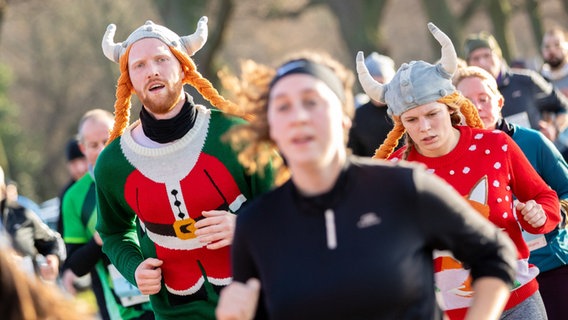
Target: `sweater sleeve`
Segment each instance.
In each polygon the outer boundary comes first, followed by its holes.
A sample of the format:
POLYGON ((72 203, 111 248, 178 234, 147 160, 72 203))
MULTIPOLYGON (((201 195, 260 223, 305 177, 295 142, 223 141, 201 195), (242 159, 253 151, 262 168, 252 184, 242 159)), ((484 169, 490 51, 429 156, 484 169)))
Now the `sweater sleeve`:
POLYGON ((551 189, 535 170, 520 148, 509 136, 504 134, 503 136, 507 139, 507 149, 509 154, 508 158, 511 175, 511 179, 512 191, 519 201, 524 202, 531 200, 535 201, 542 206, 546 214, 547 219, 544 225, 538 228, 534 228, 524 220, 520 212, 516 212, 519 222, 524 230, 530 233, 537 234, 547 233, 555 228, 561 220, 559 199, 555 191, 551 189))
POLYGON ((45 256, 46 255, 51 254, 56 255, 62 262, 65 258, 65 248, 62 240, 60 235, 55 231, 51 229, 33 212, 25 208, 25 213, 28 220, 33 224, 34 236, 34 245, 39 253, 45 256))
POLYGON ((117 183, 117 179, 113 175, 115 161, 111 158, 104 159, 105 153, 112 145, 106 148, 99 156, 95 170, 95 176, 97 199, 98 213, 96 229, 104 243, 102 249, 112 263, 129 282, 136 285, 135 277, 134 275, 137 267, 144 259, 139 244, 136 229, 136 214, 123 206, 122 202, 117 199, 124 193, 123 184, 117 183))
POLYGON ((90 241, 85 244, 71 244, 67 245, 68 256, 62 269, 71 269, 75 275, 79 276, 83 276, 90 272, 94 268, 96 264, 103 256, 101 248, 95 241, 93 237, 90 241))
MULTIPOLYGON (((233 280, 244 283, 251 278, 259 278, 259 273, 256 267, 253 256, 254 255, 247 241, 249 232, 255 232, 254 227, 251 228, 247 222, 254 213, 256 211, 261 210, 260 205, 262 202, 255 199, 252 203, 240 210, 237 219, 235 234, 231 250, 231 262, 233 274, 233 280)), ((268 313, 265 302, 264 297, 261 291, 255 316, 255 319, 268 319, 268 313)))
POLYGON ((474 280, 481 277, 496 277, 501 279, 510 286, 513 284, 516 267, 517 250, 509 237, 470 206, 468 202, 449 185, 435 175, 429 174, 422 170, 415 170, 414 179, 418 195, 418 222, 422 228, 433 249, 451 251, 456 258, 471 268, 471 273, 474 280))

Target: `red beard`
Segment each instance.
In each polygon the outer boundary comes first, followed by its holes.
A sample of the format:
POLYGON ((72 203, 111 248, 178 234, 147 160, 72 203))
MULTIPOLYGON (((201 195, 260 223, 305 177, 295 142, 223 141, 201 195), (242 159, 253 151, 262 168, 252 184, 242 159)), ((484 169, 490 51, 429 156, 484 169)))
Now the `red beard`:
POLYGON ((157 115, 165 114, 172 110, 183 96, 180 92, 184 91, 183 90, 183 83, 180 81, 171 88, 166 86, 164 89, 167 90, 165 98, 159 97, 153 97, 151 98, 146 95, 139 99, 143 105, 147 108, 147 110, 153 114, 159 114, 157 115))

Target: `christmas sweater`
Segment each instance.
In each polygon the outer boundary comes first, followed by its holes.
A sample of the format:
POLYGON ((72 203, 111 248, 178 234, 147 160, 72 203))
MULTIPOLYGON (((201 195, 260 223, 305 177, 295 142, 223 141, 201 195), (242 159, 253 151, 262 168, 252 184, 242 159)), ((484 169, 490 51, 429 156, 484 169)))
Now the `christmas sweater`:
MULTIPOLYGON (((444 156, 432 158, 421 155, 413 147, 406 160, 425 164, 431 172, 443 178, 471 203, 474 208, 497 226, 506 231, 515 244, 518 252, 516 281, 510 298, 505 309, 510 309, 523 301, 538 290, 538 284, 535 278, 539 271, 537 267, 529 263, 529 249, 522 237, 522 229, 534 234, 542 234, 553 230, 560 221, 559 202, 555 192, 543 181, 517 145, 507 134, 498 130, 492 131, 458 126, 461 135, 458 143, 454 149, 444 156), (522 202, 534 200, 543 207, 547 215, 546 223, 538 228, 534 228, 524 220, 520 214, 513 209, 513 194, 522 202)), ((468 268, 457 261, 447 252, 438 252, 435 258, 435 275, 438 299, 442 307, 452 319, 462 319, 471 304, 474 292, 471 286, 471 276, 468 268)), ((392 154, 390 158, 394 161, 399 161, 406 149, 406 145, 392 154)))
MULTIPOLYGON (((91 173, 87 173, 69 188, 63 199, 62 208, 62 215, 64 230, 63 238, 65 243, 86 246, 93 236, 95 232, 95 227, 97 219, 95 184, 91 173)), ((111 319, 116 320, 137 319, 144 314, 145 310, 150 310, 150 305, 146 302, 135 307, 123 307, 119 298, 113 293, 113 285, 111 276, 102 258, 93 266, 99 279, 104 298, 106 308, 111 319)), ((67 254, 93 254, 90 252, 85 252, 79 248, 67 254)), ((67 261, 70 261, 71 256, 67 256, 67 261)))
POLYGON ((235 213, 249 200, 255 196, 268 190, 272 185, 272 173, 269 167, 263 174, 250 176, 238 161, 237 155, 228 143, 222 142, 221 137, 233 126, 243 123, 242 119, 228 116, 217 110, 196 106, 197 114, 194 126, 183 138, 157 148, 147 148, 135 143, 130 132, 139 122, 134 123, 117 139, 107 146, 99 156, 95 170, 99 211, 97 228, 104 242, 103 250, 117 268, 131 283, 136 284, 134 273, 139 264, 147 258, 154 257, 164 261, 161 267, 163 284, 161 291, 149 297, 157 319, 177 319, 181 316, 190 316, 194 319, 214 319, 214 311, 220 289, 231 282, 230 246, 214 250, 207 249, 195 236, 195 222, 203 218, 202 212, 210 210, 226 210, 235 213))

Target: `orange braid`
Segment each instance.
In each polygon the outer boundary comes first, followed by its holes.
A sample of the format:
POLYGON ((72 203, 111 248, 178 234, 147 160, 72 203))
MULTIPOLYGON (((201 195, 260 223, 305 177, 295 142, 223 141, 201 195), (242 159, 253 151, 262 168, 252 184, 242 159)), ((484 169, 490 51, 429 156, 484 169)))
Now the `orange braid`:
POLYGON ((192 59, 174 47, 170 47, 172 52, 180 62, 185 75, 183 82, 191 85, 206 99, 214 106, 223 112, 243 118, 247 120, 251 120, 250 115, 243 113, 237 105, 221 96, 217 90, 213 86, 210 81, 206 79, 198 72, 192 59))
MULTIPOLYGON (((474 128, 484 128, 484 124, 480 118, 476 108, 470 100, 465 98, 458 90, 453 93, 445 96, 436 101, 447 105, 452 108, 459 110, 464 117, 467 125, 474 128)), ((398 142, 405 132, 405 129, 400 120, 400 117, 393 116, 394 126, 392 130, 388 134, 385 140, 375 152, 374 159, 386 159, 391 155, 398 143, 398 142)), ((407 142, 407 150, 411 147, 407 142)))
POLYGON ((392 118, 394 122, 394 126, 392 130, 388 134, 385 140, 375 152, 373 158, 378 159, 386 159, 392 154, 400 139, 404 134, 406 130, 405 129, 400 120, 400 117, 394 116, 392 118))
POLYGON ((120 59, 120 76, 117 81, 116 99, 114 107, 114 113, 115 117, 114 126, 107 141, 107 145, 111 143, 115 139, 123 134, 124 131, 129 124, 130 119, 131 99, 133 91, 134 91, 132 86, 128 71, 128 57, 130 48, 129 46, 120 59))
POLYGON ((467 125, 473 128, 484 128, 484 124, 480 118, 476 108, 470 100, 464 97, 458 90, 453 93, 445 96, 436 101, 458 109, 464 117, 467 125))
MULTIPOLYGON (((223 98, 210 82, 206 79, 198 72, 192 59, 174 47, 169 47, 176 58, 180 61, 181 67, 185 75, 183 82, 191 85, 197 89, 200 94, 212 104, 224 112, 243 118, 247 120, 251 120, 251 115, 245 114, 232 102, 223 98)), ((114 108, 115 120, 107 145, 122 134, 129 124, 130 119, 131 99, 134 90, 132 86, 128 71, 128 57, 131 46, 129 46, 119 60, 121 73, 117 82, 116 99, 114 108)))

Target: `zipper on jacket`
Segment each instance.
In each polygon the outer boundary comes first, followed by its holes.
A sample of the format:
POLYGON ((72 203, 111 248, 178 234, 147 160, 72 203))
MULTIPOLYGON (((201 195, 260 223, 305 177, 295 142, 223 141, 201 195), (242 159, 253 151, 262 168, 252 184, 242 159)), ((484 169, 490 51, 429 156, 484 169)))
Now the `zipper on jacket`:
POLYGON ((327 209, 324 214, 325 216, 326 231, 327 241, 327 245, 328 249, 332 250, 336 248, 337 246, 337 239, 335 221, 334 213, 332 209, 327 209))

